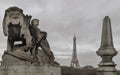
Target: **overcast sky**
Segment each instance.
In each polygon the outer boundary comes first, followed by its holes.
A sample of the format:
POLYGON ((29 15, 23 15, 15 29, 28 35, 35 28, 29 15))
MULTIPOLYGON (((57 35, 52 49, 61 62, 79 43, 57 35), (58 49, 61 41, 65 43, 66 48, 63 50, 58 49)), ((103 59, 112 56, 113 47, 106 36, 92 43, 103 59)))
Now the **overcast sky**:
POLYGON ((116 49, 119 53, 118 55, 114 57, 114 60, 117 65, 117 68, 120 69, 120 23, 120 0, 1 0, 0 3, 0 25, 1 23, 0 30, 0 56, 2 56, 2 54, 6 49, 7 41, 6 43, 7 38, 3 34, 2 26, 2 22, 5 10, 6 9, 9 7, 14 6, 18 6, 18 7, 23 9, 24 13, 27 14, 32 15, 33 18, 37 18, 40 19, 40 29, 47 32, 48 33, 48 37, 47 38, 51 47, 52 50, 55 55, 56 59, 61 65, 65 65, 68 66, 70 65, 72 52, 73 46, 73 39, 74 33, 76 33, 77 41, 77 52, 79 61, 81 66, 90 65, 97 67, 97 64, 101 61, 100 57, 96 55, 96 52, 100 46, 101 34, 102 27, 102 23, 104 16, 108 16, 111 18, 112 26, 113 33, 114 45, 116 49))

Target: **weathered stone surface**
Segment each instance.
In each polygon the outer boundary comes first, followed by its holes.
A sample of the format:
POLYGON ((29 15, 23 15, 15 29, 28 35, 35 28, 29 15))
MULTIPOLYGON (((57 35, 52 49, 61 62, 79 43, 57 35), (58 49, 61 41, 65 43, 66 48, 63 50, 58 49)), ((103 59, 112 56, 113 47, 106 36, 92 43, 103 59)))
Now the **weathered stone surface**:
POLYGON ((29 52, 20 51, 19 49, 13 52, 7 51, 5 51, 3 57, 2 55, 3 62, 2 60, 2 65, 4 65, 4 63, 8 65, 8 66, 19 65, 23 65, 21 66, 26 65, 40 65, 38 66, 42 65, 55 66, 57 66, 57 64, 55 65, 50 64, 49 61, 50 61, 48 57, 46 56, 48 55, 45 55, 44 51, 43 51, 39 49, 38 51, 37 58, 38 56, 38 61, 34 61, 33 58, 34 57, 30 55, 29 52))
POLYGON ((10 66, 5 69, 4 67, 0 68, 0 75, 5 75, 3 74, 7 73, 7 75, 61 75, 61 68, 59 67, 54 67, 40 66, 10 66))
POLYGON ((0 68, 0 75, 3 75, 3 69, 1 65, 0 68))

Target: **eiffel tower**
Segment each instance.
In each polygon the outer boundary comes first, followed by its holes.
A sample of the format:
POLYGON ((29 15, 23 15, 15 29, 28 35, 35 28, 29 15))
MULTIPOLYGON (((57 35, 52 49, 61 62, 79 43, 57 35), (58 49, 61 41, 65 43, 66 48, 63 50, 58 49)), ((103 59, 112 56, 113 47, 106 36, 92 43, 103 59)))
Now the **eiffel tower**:
POLYGON ((73 51, 72 58, 71 62, 70 67, 76 68, 80 68, 79 62, 77 57, 76 44, 76 36, 74 34, 73 41, 73 51))

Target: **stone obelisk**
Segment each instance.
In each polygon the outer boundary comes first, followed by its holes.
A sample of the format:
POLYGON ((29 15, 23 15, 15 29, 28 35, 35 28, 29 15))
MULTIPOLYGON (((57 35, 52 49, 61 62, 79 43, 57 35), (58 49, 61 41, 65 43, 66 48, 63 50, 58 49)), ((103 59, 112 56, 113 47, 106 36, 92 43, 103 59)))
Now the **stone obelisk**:
POLYGON ((97 71, 97 75, 117 75, 117 71, 115 67, 116 65, 112 60, 113 56, 117 55, 117 51, 115 49, 113 45, 112 33, 111 24, 110 18, 107 16, 106 16, 103 21, 102 36, 101 41, 101 45, 98 51, 97 50, 97 55, 101 56, 102 60, 99 64, 98 70, 97 71))

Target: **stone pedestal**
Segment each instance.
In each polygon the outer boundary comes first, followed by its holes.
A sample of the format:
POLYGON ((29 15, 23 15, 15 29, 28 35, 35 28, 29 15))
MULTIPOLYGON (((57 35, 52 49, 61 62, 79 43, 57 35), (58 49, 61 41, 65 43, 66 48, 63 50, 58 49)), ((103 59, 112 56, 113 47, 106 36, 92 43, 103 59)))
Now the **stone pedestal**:
POLYGON ((43 65, 41 66, 45 65, 56 66, 60 66, 56 64, 57 63, 51 64, 49 63, 49 59, 47 55, 46 57, 46 55, 43 51, 39 50, 38 49, 38 54, 37 55, 39 63, 37 64, 38 63, 33 60, 33 56, 32 56, 27 52, 22 51, 18 49, 15 49, 17 50, 13 52, 9 51, 6 50, 3 55, 2 58, 1 66, 2 64, 2 66, 6 65, 9 66, 13 66, 17 65, 18 66, 31 65, 40 65, 38 66, 43 65))
POLYGON ((41 66, 10 66, 5 69, 3 66, 2 70, 3 68, 2 72, 2 75, 5 75, 3 74, 7 73, 7 75, 61 75, 61 68, 59 67, 55 67, 41 66))
POLYGON ((3 69, 0 65, 0 75, 3 75, 3 69))
POLYGON ((102 66, 104 65, 99 65, 99 67, 97 71, 97 75, 117 75, 117 71, 115 67, 113 65, 109 66, 111 65, 107 66, 109 65, 104 66, 106 65, 102 66))
MULTIPOLYGON (((3 60, 0 67, 0 75, 61 75, 61 70, 60 66, 56 65, 57 66, 53 65, 55 66, 48 64, 46 56, 42 56, 43 59, 46 59, 46 62, 44 62, 44 65, 39 65, 36 63, 29 62, 31 61, 30 59, 32 58, 25 53, 23 52, 14 52, 10 53, 12 52, 7 52, 5 51, 4 55, 2 57, 3 60), (28 60, 21 59, 21 57, 26 59, 28 60), (30 61, 26 61, 29 60, 30 60, 30 61)), ((43 53, 41 52, 39 52, 39 55, 43 53)))
POLYGON ((97 72, 97 75, 117 75, 117 73, 115 72, 106 72, 102 71, 104 72, 97 72))

